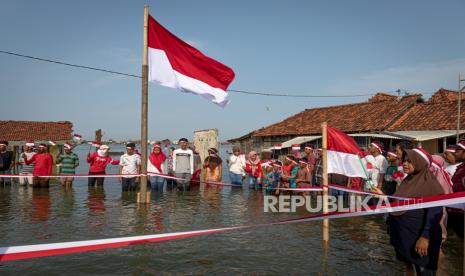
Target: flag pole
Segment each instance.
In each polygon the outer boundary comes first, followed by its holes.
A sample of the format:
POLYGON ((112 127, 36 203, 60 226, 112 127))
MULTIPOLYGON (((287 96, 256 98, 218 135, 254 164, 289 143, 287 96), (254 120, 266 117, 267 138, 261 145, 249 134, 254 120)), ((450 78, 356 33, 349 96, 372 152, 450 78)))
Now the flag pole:
MULTIPOLYGON (((323 178, 323 214, 327 214, 328 212, 328 183, 327 160, 327 122, 323 122, 322 125, 322 156, 323 178)), ((329 240, 329 220, 324 218, 323 223, 323 239, 324 247, 326 248, 328 244, 329 240)))
POLYGON ((150 203, 150 194, 147 193, 147 151, 148 129, 148 16, 149 12, 148 9, 148 5, 144 5, 144 21, 143 44, 143 50, 142 73, 142 84, 141 107, 141 169, 140 173, 142 174, 140 177, 140 192, 138 193, 137 200, 140 203, 150 203))

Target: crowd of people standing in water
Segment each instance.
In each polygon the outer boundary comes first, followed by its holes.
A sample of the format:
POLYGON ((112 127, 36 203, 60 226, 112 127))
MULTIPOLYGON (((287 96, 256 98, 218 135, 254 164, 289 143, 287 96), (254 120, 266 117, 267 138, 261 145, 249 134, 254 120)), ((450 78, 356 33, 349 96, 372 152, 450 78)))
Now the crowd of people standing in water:
MULTIPOLYGON (((421 148, 416 148, 410 141, 403 141, 386 151, 381 142, 375 141, 370 144, 367 150, 360 153, 366 174, 366 178, 352 178, 336 174, 329 174, 329 183, 346 186, 358 190, 366 190, 399 197, 426 197, 465 191, 465 139, 457 144, 449 147, 441 154, 430 155, 421 148)), ((278 195, 287 189, 322 186, 322 168, 321 149, 315 149, 311 144, 303 147, 303 152, 296 150, 292 154, 278 157, 272 155, 272 151, 242 153, 238 147, 234 147, 226 160, 230 184, 257 190, 262 189, 269 194, 278 195)), ((434 275, 437 268, 441 245, 447 238, 447 226, 463 238, 464 215, 462 210, 440 207, 391 213, 387 220, 390 237, 398 259, 406 264, 409 274, 416 270, 417 275, 434 275)), ((222 183, 223 161, 216 148, 208 148, 208 156, 203 160, 185 137, 179 140, 179 148, 169 147, 165 153, 160 143, 153 145, 148 158, 147 169, 152 190, 160 193, 167 189, 176 189, 185 191, 202 182, 213 185, 222 183)), ((127 143, 125 154, 114 160, 109 154, 109 145, 100 145, 96 151, 87 155, 86 161, 89 165, 88 186, 103 186, 107 167, 118 166, 122 191, 136 190, 141 166, 141 159, 134 143, 127 143)), ((24 145, 24 150, 18 161, 21 166, 19 185, 30 185, 36 188, 48 188, 50 180, 54 158, 48 153, 46 144, 39 144, 35 150, 35 143, 29 142, 24 145)), ((59 179, 62 186, 71 186, 80 160, 73 150, 73 145, 66 143, 61 153, 54 159, 59 167, 59 179)), ((14 164, 13 152, 7 150, 8 142, 2 141, 0 145, 0 175, 9 175, 14 164)), ((8 185, 12 181, 7 177, 0 177, 0 183, 8 185)), ((335 195, 341 194, 336 190, 329 190, 335 195)))

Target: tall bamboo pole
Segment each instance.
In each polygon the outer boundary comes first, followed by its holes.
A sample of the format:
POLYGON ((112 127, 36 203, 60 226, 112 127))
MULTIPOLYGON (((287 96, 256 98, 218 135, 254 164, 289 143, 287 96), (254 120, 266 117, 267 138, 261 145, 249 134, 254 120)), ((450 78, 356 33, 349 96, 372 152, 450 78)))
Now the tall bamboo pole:
POLYGON ((148 9, 148 5, 144 5, 144 21, 143 44, 143 50, 142 73, 142 84, 141 107, 141 163, 140 192, 138 196, 138 202, 143 203, 150 203, 150 198, 147 194, 147 154, 148 132, 148 16, 149 12, 148 9))
MULTIPOLYGON (((327 160, 327 123, 325 122, 323 123, 322 124, 322 156, 323 178, 323 214, 327 214, 328 212, 328 183, 327 160)), ((329 241, 329 220, 324 218, 323 223, 323 241, 326 246, 329 241)))

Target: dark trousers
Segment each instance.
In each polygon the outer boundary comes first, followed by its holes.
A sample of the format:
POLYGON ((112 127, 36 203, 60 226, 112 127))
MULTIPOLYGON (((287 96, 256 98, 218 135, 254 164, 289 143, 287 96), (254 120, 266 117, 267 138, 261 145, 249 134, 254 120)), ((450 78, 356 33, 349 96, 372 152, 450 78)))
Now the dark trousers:
POLYGON ((128 178, 124 177, 122 179, 122 191, 135 191, 137 186, 136 185, 136 177, 132 177, 128 178))
MULTIPOLYGON (((95 185, 99 186, 103 186, 104 182, 104 177, 89 177, 88 180, 88 186, 95 186, 95 185)), ((107 173, 103 172, 89 172, 89 175, 104 175, 107 173)))
POLYGON ((33 188, 49 188, 49 178, 41 177, 33 177, 33 188))
POLYGON ((448 210, 448 215, 447 226, 448 228, 453 230, 457 235, 458 236, 463 239, 464 237, 464 213, 459 211, 448 210))

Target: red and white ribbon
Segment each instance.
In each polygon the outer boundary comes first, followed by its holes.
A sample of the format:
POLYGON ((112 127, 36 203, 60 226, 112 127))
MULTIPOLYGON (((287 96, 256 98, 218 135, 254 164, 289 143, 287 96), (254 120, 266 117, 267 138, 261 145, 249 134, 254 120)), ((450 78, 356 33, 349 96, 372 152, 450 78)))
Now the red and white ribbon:
POLYGON ((309 187, 307 188, 272 188, 272 190, 276 190, 291 191, 299 191, 303 192, 310 191, 323 191, 323 188, 319 187, 309 187))
POLYGON ((335 184, 329 184, 329 188, 332 189, 333 189, 346 192, 359 194, 377 196, 382 196, 395 199, 402 200, 409 200, 413 198, 404 197, 401 197, 389 195, 382 194, 374 192, 357 190, 357 189, 350 188, 343 186, 335 184))
POLYGON ((326 219, 332 219, 362 216, 412 210, 435 207, 461 205, 465 204, 465 191, 459 193, 407 200, 395 202, 389 205, 371 206, 367 210, 343 212, 335 212, 324 214, 302 217, 273 223, 244 226, 222 228, 183 232, 148 235, 118 238, 56 243, 20 246, 0 247, 0 261, 7 261, 34 258, 83 252, 113 248, 146 243, 178 239, 208 234, 256 227, 315 221, 326 219))

